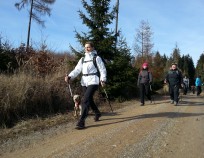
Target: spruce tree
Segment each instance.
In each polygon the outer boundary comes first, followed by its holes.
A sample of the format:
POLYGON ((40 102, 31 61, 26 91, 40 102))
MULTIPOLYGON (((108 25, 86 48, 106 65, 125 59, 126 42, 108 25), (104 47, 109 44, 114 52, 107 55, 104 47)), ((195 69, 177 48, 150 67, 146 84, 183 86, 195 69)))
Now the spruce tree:
POLYGON ((138 73, 134 67, 132 65, 131 61, 133 57, 131 56, 130 49, 127 45, 125 38, 122 36, 121 35, 118 41, 118 46, 116 50, 116 54, 108 70, 111 75, 110 79, 111 89, 111 93, 121 101, 135 97, 137 94, 137 79, 138 73))
MULTIPOLYGON (((131 65, 131 59, 130 50, 127 46, 127 44, 124 39, 119 40, 116 47, 116 35, 114 31, 110 27, 114 21, 116 13, 116 7, 111 8, 110 5, 111 0, 91 0, 89 1, 81 0, 84 10, 85 8, 86 14, 81 10, 78 11, 84 25, 88 28, 88 32, 79 32, 75 30, 77 39, 83 48, 86 41, 92 41, 97 52, 99 56, 101 56, 106 62, 108 85, 106 88, 108 93, 109 93, 114 97, 122 97, 120 96, 127 97, 122 95, 128 94, 128 91, 132 91, 131 86, 136 86, 136 78, 135 71, 131 65)), ((73 52, 77 55, 77 61, 82 56, 84 51, 78 52, 71 46, 73 52)))
POLYGON ((195 69, 194 64, 192 58, 188 55, 183 55, 182 58, 181 57, 179 64, 180 62, 180 67, 183 73, 183 76, 187 76, 189 78, 190 84, 190 85, 194 84, 195 69))
POLYGON ((163 59, 158 50, 155 54, 154 59, 153 65, 154 69, 151 71, 155 71, 154 72, 156 79, 158 79, 158 80, 163 77, 164 74, 162 73, 163 69, 164 68, 166 63, 163 62, 163 59))
POLYGON ((83 13, 82 10, 79 10, 79 15, 82 20, 83 24, 87 26, 89 31, 85 33, 86 32, 80 33, 76 31, 76 37, 82 46, 84 46, 85 41, 92 41, 94 44, 94 46, 100 56, 105 59, 109 61, 113 59, 114 55, 115 33, 109 28, 111 24, 112 24, 115 17, 115 8, 112 9, 112 11, 108 11, 110 10, 110 1, 112 0, 91 0, 89 5, 88 1, 82 0, 82 4, 87 13, 83 13))
POLYGON ((192 58, 193 57, 191 57, 188 55, 187 54, 188 60, 188 64, 187 62, 188 68, 188 75, 190 83, 188 84, 193 85, 194 85, 195 70, 195 68, 194 63, 192 58))
POLYGON ((203 82, 204 78, 204 54, 201 54, 197 63, 196 70, 196 75, 199 76, 200 75, 203 82))

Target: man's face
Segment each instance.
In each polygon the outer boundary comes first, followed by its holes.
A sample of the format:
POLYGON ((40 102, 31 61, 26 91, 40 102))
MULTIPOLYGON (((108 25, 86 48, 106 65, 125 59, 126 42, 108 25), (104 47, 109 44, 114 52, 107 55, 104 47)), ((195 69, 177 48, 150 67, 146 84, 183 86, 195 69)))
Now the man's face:
POLYGON ((176 65, 172 65, 172 69, 174 70, 178 67, 176 65))
POLYGON ((93 51, 93 46, 92 48, 90 44, 85 44, 85 52, 88 53, 92 51, 93 51))

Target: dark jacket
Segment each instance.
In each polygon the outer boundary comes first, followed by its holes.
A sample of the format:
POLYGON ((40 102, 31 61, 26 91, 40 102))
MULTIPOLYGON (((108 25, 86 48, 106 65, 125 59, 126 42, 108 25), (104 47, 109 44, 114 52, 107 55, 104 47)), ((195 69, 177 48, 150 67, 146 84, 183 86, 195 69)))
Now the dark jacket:
POLYGON ((169 70, 166 76, 166 80, 169 84, 171 86, 176 86, 174 85, 181 86, 179 85, 183 84, 183 78, 181 72, 177 69, 173 70, 172 68, 171 70, 169 70))
POLYGON ((145 69, 141 70, 138 76, 138 78, 137 85, 142 84, 151 84, 152 82, 152 76, 151 72, 150 72, 147 70, 143 70, 145 69))

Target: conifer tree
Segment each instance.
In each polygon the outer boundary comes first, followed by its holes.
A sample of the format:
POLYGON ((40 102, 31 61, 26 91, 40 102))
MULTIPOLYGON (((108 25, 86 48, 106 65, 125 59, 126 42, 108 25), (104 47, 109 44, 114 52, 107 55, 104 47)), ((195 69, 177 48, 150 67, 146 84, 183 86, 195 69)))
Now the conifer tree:
MULTIPOLYGON (((179 62, 181 57, 180 54, 180 50, 177 46, 176 44, 176 48, 175 46, 173 53, 172 54, 172 62, 173 62, 177 63, 180 68, 179 62)), ((182 66, 181 65, 181 67, 182 67, 182 66)))
POLYGON ((166 64, 168 70, 170 66, 171 68, 171 64, 173 63, 177 63, 178 65, 179 70, 182 66, 182 63, 180 54, 180 50, 177 45, 176 43, 176 45, 171 55, 171 56, 167 62, 167 66, 166 64))
POLYGON ((187 57, 188 61, 187 59, 188 71, 188 75, 190 83, 188 84, 193 85, 194 85, 195 70, 194 62, 193 61, 192 57, 191 57, 188 55, 187 54, 188 59, 187 57))
MULTIPOLYGON (((110 92, 113 97, 117 97, 121 96, 129 91, 130 85, 132 86, 137 85, 135 81, 136 77, 135 72, 131 65, 131 59, 130 50, 127 46, 126 40, 122 38, 117 42, 117 46, 115 45, 116 37, 116 33, 110 29, 110 26, 113 22, 116 16, 116 7, 110 8, 110 4, 111 0, 90 0, 89 3, 85 0, 81 0, 84 10, 85 8, 86 14, 81 10, 78 11, 84 25, 88 28, 88 32, 79 32, 75 29, 76 37, 80 44, 84 47, 84 43, 87 41, 92 41, 96 50, 97 50, 99 56, 101 56, 106 62, 107 73, 108 81, 107 91, 110 92), (126 88, 124 91, 124 87, 126 88)), ((77 51, 71 46, 72 51, 76 54, 78 60, 83 54, 81 49, 81 53, 77 51)))
POLYGON ((163 70, 165 66, 166 63, 163 62, 164 59, 163 58, 158 51, 157 51, 154 57, 154 60, 152 72, 154 77, 155 81, 159 81, 164 79, 164 74, 163 70))
POLYGON ((188 55, 183 55, 182 58, 181 57, 179 64, 180 62, 180 67, 183 73, 183 76, 187 76, 189 78, 190 84, 190 85, 194 84, 195 70, 194 64, 192 58, 188 55))
POLYGON ((146 21, 142 20, 138 29, 137 30, 135 38, 135 43, 134 48, 136 56, 136 58, 141 57, 142 57, 142 62, 147 61, 149 61, 149 58, 153 57, 151 55, 152 52, 151 52, 154 45, 152 42, 152 37, 153 33, 149 24, 148 21, 146 21))
POLYGON ((118 45, 116 54, 109 68, 109 74, 111 74, 110 82, 111 86, 111 91, 113 95, 119 98, 119 101, 123 101, 121 100, 126 99, 134 97, 138 94, 136 92, 137 86, 137 72, 135 68, 133 68, 131 61, 133 57, 131 56, 130 49, 127 45, 125 38, 122 36, 121 35, 118 41, 118 45))
POLYGON ((199 75, 200 75, 203 82, 204 78, 204 53, 202 54, 201 54, 199 59, 197 63, 196 70, 197 77, 199 75))
POLYGON ((84 46, 85 41, 92 41, 99 55, 103 58, 107 60, 111 60, 113 58, 114 54, 115 35, 114 31, 113 31, 109 28, 111 24, 112 24, 115 17, 115 8, 112 9, 112 11, 108 11, 110 10, 110 1, 112 0, 91 0, 89 5, 89 3, 85 0, 81 0, 82 4, 87 13, 83 13, 82 10, 79 10, 79 15, 82 20, 83 24, 87 26, 89 31, 85 33, 86 32, 80 33, 76 31, 76 37, 82 46, 84 46))

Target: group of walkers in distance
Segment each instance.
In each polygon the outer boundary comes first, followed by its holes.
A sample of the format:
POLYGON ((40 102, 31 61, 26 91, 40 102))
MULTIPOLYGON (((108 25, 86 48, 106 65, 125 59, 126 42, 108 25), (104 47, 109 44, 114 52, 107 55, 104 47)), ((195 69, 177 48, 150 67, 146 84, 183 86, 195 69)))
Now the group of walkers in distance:
MULTIPOLYGON (((105 86, 106 80, 107 75, 106 68, 100 56, 98 56, 96 51, 92 42, 85 42, 85 56, 81 58, 78 62, 76 66, 70 73, 65 76, 65 81, 69 83, 73 79, 77 77, 82 72, 81 84, 83 92, 82 111, 79 119, 76 125, 76 129, 81 129, 85 128, 85 121, 88 115, 89 109, 90 107, 95 114, 94 119, 95 121, 99 121, 100 116, 101 118, 101 113, 98 108, 94 102, 93 97, 95 92, 98 88, 101 83, 102 88, 105 86)), ((183 90, 183 94, 186 95, 188 90, 190 89, 189 84, 189 80, 186 75, 183 78, 181 71, 177 67, 177 63, 172 63, 171 67, 166 76, 164 80, 164 83, 169 85, 169 92, 171 103, 177 106, 179 101, 179 89, 182 88, 183 90)), ((140 91, 140 105, 143 106, 145 105, 145 95, 152 104, 152 100, 151 93, 152 89, 151 86, 153 81, 153 77, 151 71, 149 70, 149 66, 147 62, 143 62, 141 70, 138 75, 138 80, 137 85, 140 91)), ((202 77, 198 76, 195 82, 195 86, 192 86, 191 89, 194 93, 196 85, 197 93, 198 97, 202 91, 201 87, 202 85, 201 78, 202 77)))
MULTIPOLYGON (((173 104, 176 106, 177 106, 180 98, 179 97, 179 89, 183 88, 183 94, 186 95, 188 90, 190 89, 189 84, 189 80, 186 75, 183 78, 181 71, 177 68, 177 64, 176 63, 172 63, 171 67, 166 76, 163 83, 168 84, 169 88, 169 92, 171 101, 171 104, 173 104)), ((150 72, 148 67, 148 63, 144 62, 146 63, 143 63, 142 68, 138 76, 138 83, 137 83, 140 90, 140 98, 141 106, 144 106, 145 103, 144 100, 145 95, 151 104, 152 103, 151 90, 152 90, 151 86, 153 81, 152 73, 150 72)), ((202 91, 202 87, 201 89, 202 84, 201 80, 201 76, 196 77, 195 86, 191 86, 191 90, 195 93, 195 87, 196 85, 197 92, 197 96, 199 96, 202 91)))

